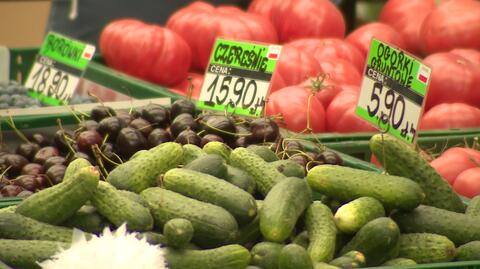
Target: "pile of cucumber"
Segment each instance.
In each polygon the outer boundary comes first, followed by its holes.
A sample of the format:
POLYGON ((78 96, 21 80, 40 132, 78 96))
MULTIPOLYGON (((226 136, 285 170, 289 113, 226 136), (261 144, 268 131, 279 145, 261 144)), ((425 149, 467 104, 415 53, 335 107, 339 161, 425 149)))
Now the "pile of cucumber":
POLYGON ((70 163, 60 184, 36 193, 16 206, 0 209, 0 261, 15 268, 40 268, 36 262, 46 260, 61 248, 69 248, 74 227, 90 234, 98 234, 106 227, 114 228, 126 223, 128 229, 152 244, 161 244, 164 248, 169 269, 324 269, 412 265, 419 263, 480 260, 480 199, 475 199, 466 207, 445 182, 413 148, 387 135, 377 135, 371 139, 371 149, 384 166, 387 173, 382 174, 329 164, 318 165, 308 170, 292 160, 280 160, 276 153, 266 146, 239 147, 233 150, 223 143, 212 141, 201 148, 191 144, 182 145, 172 142, 164 143, 148 150, 139 151, 127 161, 113 169, 103 181, 99 172, 86 159, 77 159, 70 163))

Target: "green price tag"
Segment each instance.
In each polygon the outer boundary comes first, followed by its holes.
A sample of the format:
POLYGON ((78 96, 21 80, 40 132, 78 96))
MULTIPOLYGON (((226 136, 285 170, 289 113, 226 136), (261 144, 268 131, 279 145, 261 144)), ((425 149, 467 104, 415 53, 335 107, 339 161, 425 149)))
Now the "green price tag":
POLYGON ((65 104, 73 94, 83 74, 95 52, 95 46, 87 44, 81 42, 53 32, 49 32, 46 37, 39 52, 26 81, 25 86, 30 89, 29 95, 47 104, 55 106, 65 104))
POLYGON ((423 106, 430 79, 431 69, 419 60, 403 51, 373 38, 368 56, 356 112, 358 116, 374 125, 380 129, 385 130, 408 143, 414 143, 416 138, 419 120, 423 110, 423 106))
POLYGON ((214 45, 197 104, 198 108, 225 111, 241 115, 259 117, 262 113, 269 89, 271 80, 277 63, 279 59, 282 47, 278 45, 270 45, 248 42, 234 41, 222 39, 217 39, 214 45))

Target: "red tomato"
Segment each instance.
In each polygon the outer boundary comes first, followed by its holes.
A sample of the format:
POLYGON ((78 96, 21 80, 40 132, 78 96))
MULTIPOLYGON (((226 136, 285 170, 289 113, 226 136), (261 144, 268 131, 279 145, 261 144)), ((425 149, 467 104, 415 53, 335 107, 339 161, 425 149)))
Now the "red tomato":
POLYGON ((315 59, 309 56, 309 55, 294 47, 289 45, 284 45, 281 52, 280 59, 277 63, 271 83, 270 94, 285 87, 298 84, 310 77, 315 76, 321 73, 321 68, 315 59))
POLYGON ((146 24, 140 21, 132 19, 123 19, 110 22, 102 31, 99 42, 101 51, 107 64, 116 69, 137 77, 151 81, 162 85, 171 86, 183 80, 186 76, 191 63, 191 52, 186 42, 179 36, 170 30, 156 25, 146 24))
POLYGON ((430 85, 428 91, 426 103, 426 108, 427 110, 436 105, 442 103, 451 103, 458 102, 470 104, 476 106, 480 105, 480 92, 477 88, 480 83, 480 66, 472 63, 460 56, 449 53, 437 53, 431 55, 424 59, 424 63, 432 68, 432 72, 430 78, 430 85))
POLYGON ((327 129, 330 132, 348 133, 353 132, 373 132, 377 130, 374 127, 362 119, 355 115, 355 111, 358 99, 359 93, 354 91, 342 91, 336 96, 330 104, 327 109, 326 115, 327 129))
POLYGON ((351 62, 356 68, 358 72, 363 73, 364 65, 364 59, 361 53, 356 47, 349 43, 341 39, 333 38, 326 38, 322 39, 312 38, 305 38, 292 41, 289 44, 305 52, 314 57, 320 62, 324 60, 333 58, 342 59, 351 62))
POLYGON ((471 49, 464 49, 458 48, 450 51, 450 53, 464 57, 466 59, 471 62, 475 64, 480 65, 480 52, 479 50, 471 49))
POLYGON ((321 67, 322 73, 327 74, 329 79, 334 83, 338 84, 342 84, 361 85, 362 77, 355 67, 349 62, 345 60, 336 58, 329 58, 331 59, 326 59, 319 62, 321 67))
POLYGON ((480 127, 480 109, 463 103, 445 103, 434 106, 428 112, 424 114, 421 120, 420 127, 421 130, 436 129, 469 128, 480 127))
POLYGON ((480 167, 475 167, 464 171, 457 177, 453 186, 455 191, 459 194, 468 198, 472 198, 480 194, 480 167))
POLYGON ((343 38, 345 34, 346 24, 342 14, 336 6, 328 0, 271 0, 267 1, 263 0, 254 0, 248 10, 266 17, 270 17, 276 29, 281 42, 287 42, 295 39, 311 37, 330 37, 343 38))
POLYGON ((277 120, 277 122, 280 126, 296 132, 301 132, 310 127, 311 131, 316 132, 316 133, 325 131, 325 110, 322 104, 308 88, 299 86, 291 86, 279 90, 271 94, 268 98, 266 109, 266 115, 281 115, 283 119, 277 120))
POLYGON ((470 168, 478 166, 480 163, 480 152, 467 148, 455 147, 447 150, 441 156, 434 160, 430 163, 433 168, 446 180, 452 185, 455 181, 458 175, 462 172, 470 168))
POLYGON ((472 0, 456 0, 454 1, 445 1, 427 16, 423 22, 420 34, 420 40, 423 51, 429 54, 437 52, 446 51, 456 48, 469 48, 480 49, 480 2, 472 0))
POLYGON ((193 87, 191 95, 192 98, 197 99, 199 97, 204 78, 204 75, 196 73, 190 72, 188 76, 185 80, 173 87, 172 91, 173 91, 180 94, 185 96, 188 95, 188 90, 191 84, 193 87))
POLYGON ((216 8, 208 3, 202 2, 195 2, 179 10, 172 15, 167 22, 167 27, 177 33, 184 38, 191 47, 193 57, 192 61, 193 67, 201 70, 205 69, 208 63, 213 45, 217 37, 221 37, 230 39, 265 42, 266 43, 277 43, 277 37, 275 29, 269 20, 263 17, 253 14, 245 12, 238 8, 231 6, 221 6, 216 8))
POLYGON ((380 14, 379 21, 388 24, 400 32, 406 44, 406 50, 420 56, 421 52, 419 37, 422 24, 427 15, 435 8, 435 0, 388 0, 385 4, 380 14))
POLYGON ((346 37, 346 41, 354 45, 361 51, 364 60, 364 62, 366 58, 370 47, 371 41, 373 37, 387 43, 402 49, 406 49, 406 44, 403 38, 399 32, 392 27, 386 24, 382 23, 375 22, 364 25, 358 28, 346 37))

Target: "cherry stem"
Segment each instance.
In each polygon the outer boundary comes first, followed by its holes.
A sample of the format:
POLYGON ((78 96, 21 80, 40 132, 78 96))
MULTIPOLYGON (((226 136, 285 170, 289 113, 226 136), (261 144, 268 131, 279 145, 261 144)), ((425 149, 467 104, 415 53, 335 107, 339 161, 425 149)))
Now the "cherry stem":
POLYGON ((11 115, 9 115, 9 120, 6 121, 6 122, 14 131, 19 138, 23 141, 28 144, 31 144, 31 140, 30 142, 28 139, 16 126, 11 115))

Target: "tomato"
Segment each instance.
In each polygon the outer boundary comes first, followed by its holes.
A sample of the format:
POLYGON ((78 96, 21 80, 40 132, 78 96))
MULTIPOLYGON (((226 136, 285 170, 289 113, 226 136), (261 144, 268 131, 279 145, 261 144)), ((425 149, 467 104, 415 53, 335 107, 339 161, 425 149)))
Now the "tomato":
POLYGON ((469 148, 453 147, 444 152, 441 156, 434 160, 430 163, 433 168, 446 180, 452 185, 455 181, 458 175, 462 172, 470 168, 478 166, 480 163, 480 152, 469 148))
POLYGON ((178 35, 172 31, 166 28, 151 24, 146 24, 138 20, 130 19, 122 19, 110 22, 102 31, 99 42, 101 51, 107 64, 116 69, 137 77, 167 86, 173 85, 185 79, 191 63, 191 52, 189 47, 185 41, 178 35))
POLYGON ((193 67, 201 70, 205 69, 209 61, 212 48, 217 37, 222 37, 228 39, 255 41, 270 43, 277 43, 277 37, 275 29, 268 19, 254 14, 245 12, 236 7, 230 6, 222 6, 216 7, 204 2, 195 2, 179 10, 170 17, 167 22, 167 27, 182 36, 191 47, 193 56, 192 61, 193 67))
POLYGON ((461 103, 444 103, 435 106, 423 115, 420 125, 420 130, 437 129, 467 128, 480 127, 480 109, 467 104, 461 103))
POLYGON ((480 167, 475 167, 464 171, 458 176, 453 186, 455 191, 459 194, 468 198, 472 198, 480 194, 480 167))
POLYGON ((290 45, 284 45, 281 52, 279 61, 277 63, 271 85, 270 94, 282 88, 298 84, 310 77, 315 76, 321 73, 321 68, 316 60, 300 50, 290 45))
POLYGON ((304 87, 316 92, 315 96, 322 104, 326 109, 331 102, 337 94, 341 92, 343 88, 333 83, 329 80, 327 76, 319 76, 313 77, 308 79, 300 84, 298 86, 304 87))
POLYGON ((401 34, 396 30, 392 27, 386 24, 382 23, 375 22, 364 25, 358 28, 351 33, 346 37, 346 41, 352 44, 358 48, 362 54, 364 62, 366 58, 370 47, 371 41, 373 37, 387 43, 402 49, 406 49, 406 44, 401 34))
POLYGON ((472 0, 456 0, 454 1, 444 1, 433 11, 426 17, 422 25, 420 33, 420 40, 423 51, 429 54, 437 52, 448 51, 455 48, 469 48, 480 49, 480 2, 472 0))
POLYGON ((355 67, 349 62, 345 60, 337 58, 329 58, 331 59, 326 59, 319 62, 321 67, 322 73, 327 74, 331 81, 337 84, 342 84, 361 85, 362 77, 355 67))
POLYGON ((362 73, 365 65, 363 57, 361 53, 356 47, 349 43, 341 39, 335 38, 325 38, 321 39, 315 38, 305 38, 292 41, 289 44, 305 52, 314 57, 320 62, 324 60, 333 58, 342 59, 350 62, 354 65, 358 72, 362 73))
POLYGON ((388 0, 385 4, 381 11, 379 19, 380 22, 388 24, 397 30, 402 36, 406 44, 407 51, 417 55, 421 55, 420 38, 420 32, 423 21, 427 16, 435 7, 435 0, 388 0))
POLYGON ((327 130, 330 132, 349 133, 350 132, 373 132, 377 130, 374 127, 356 115, 355 112, 359 94, 359 92, 353 91, 341 91, 333 100, 328 107, 326 113, 327 130))
POLYGON ((193 87, 191 97, 195 99, 198 99, 204 79, 204 75, 196 73, 190 72, 185 80, 178 84, 173 87, 172 91, 185 96, 188 95, 188 91, 191 84, 193 87))
POLYGON ((276 29, 281 42, 286 42, 300 38, 317 37, 319 38, 326 37, 344 38, 346 28, 345 21, 341 12, 331 1, 327 0, 254 0, 250 6, 249 11, 266 17, 270 17, 276 29))
POLYGON ((266 115, 272 116, 275 115, 281 115, 282 119, 276 119, 279 126, 295 132, 300 132, 304 131, 309 127, 312 131, 317 133, 325 131, 325 110, 321 102, 316 98, 314 93, 306 87, 296 86, 291 86, 289 87, 283 88, 271 94, 268 98, 266 109, 266 115))
POLYGON ((449 53, 437 53, 429 56, 424 59, 423 63, 431 67, 432 71, 430 78, 430 82, 426 102, 426 108, 427 110, 436 105, 442 103, 452 103, 457 102, 470 104, 476 106, 480 105, 480 92, 477 87, 480 85, 480 66, 472 63, 460 56, 449 53))
POLYGON ((450 53, 464 57, 467 60, 475 64, 480 65, 480 52, 479 50, 471 49, 464 49, 458 48, 450 51, 450 53))

